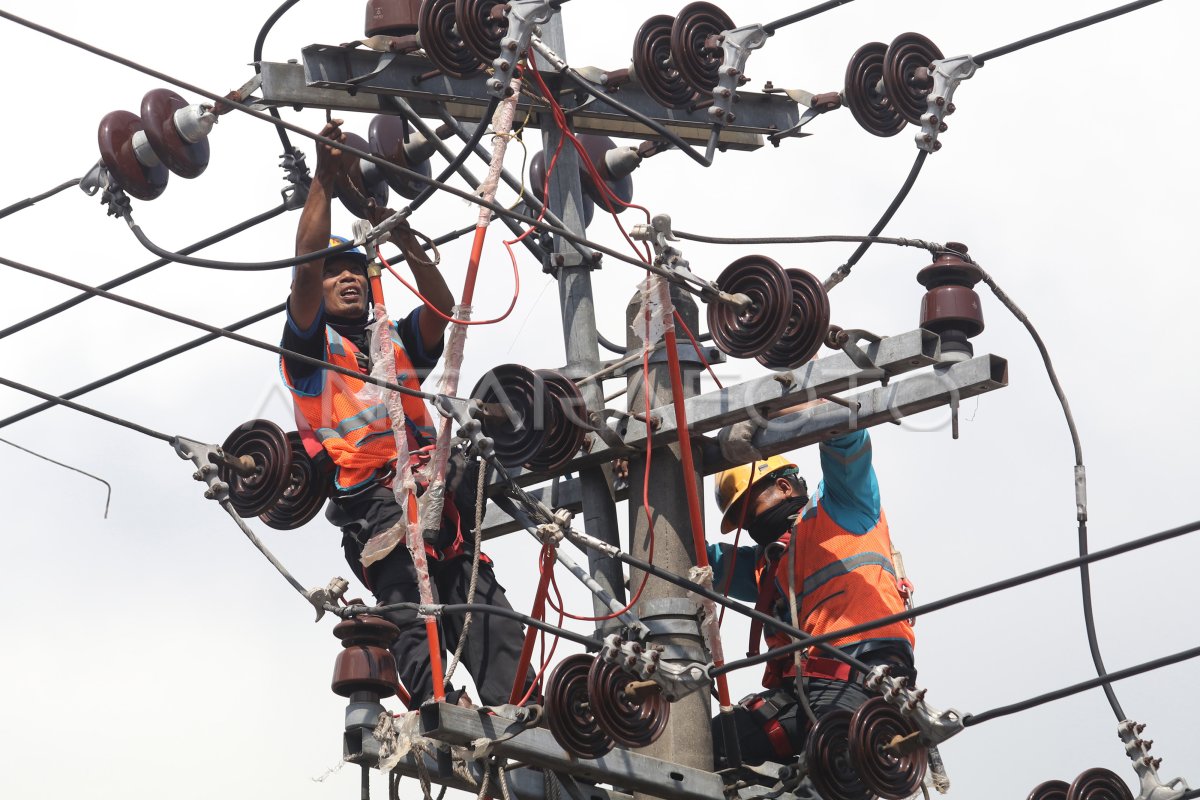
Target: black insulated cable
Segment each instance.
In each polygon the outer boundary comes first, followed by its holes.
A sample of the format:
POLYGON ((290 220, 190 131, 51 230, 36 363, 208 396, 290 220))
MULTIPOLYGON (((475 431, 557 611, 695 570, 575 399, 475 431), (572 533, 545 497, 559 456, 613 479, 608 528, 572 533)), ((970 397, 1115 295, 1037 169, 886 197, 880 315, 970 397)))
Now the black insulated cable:
POLYGON ((518 620, 529 626, 595 650, 604 645, 602 640, 572 631, 532 617, 510 608, 504 608, 488 604, 475 603, 423 606, 419 603, 399 602, 376 607, 358 606, 350 606, 339 610, 340 615, 347 618, 363 614, 383 614, 390 611, 399 611, 403 610, 420 612, 424 609, 433 609, 442 614, 462 614, 475 613, 492 614, 518 620))
POLYGON ((40 459, 75 472, 102 483, 107 489, 106 499, 103 517, 107 518, 111 501, 112 487, 107 480, 78 468, 51 458, 1 437, 0 442, 40 459))
MULTIPOLYGON (((284 14, 300 1, 298 0, 285 0, 266 20, 260 30, 254 43, 252 64, 257 74, 261 74, 261 65, 266 38, 273 27, 284 14)), ((277 125, 276 129, 280 139, 285 155, 292 154, 295 150, 285 130, 277 125)), ((267 112, 277 119, 281 119, 278 109, 270 107, 267 112)))
POLYGON ((830 0, 803 11, 792 14, 763 25, 764 30, 771 35, 781 28, 813 17, 832 9, 853 2, 853 0, 830 0))
POLYGON ((331 247, 290 258, 264 262, 230 262, 190 257, 181 253, 166 250, 152 242, 133 220, 132 215, 127 208, 118 215, 123 218, 141 245, 150 252, 168 261, 201 268, 243 272, 264 271, 287 268, 331 257, 356 247, 356 242, 348 241, 331 247))
POLYGON ((1194 658, 1200 657, 1200 646, 1110 673, 1104 676, 1088 680, 1023 701, 976 714, 965 715, 962 721, 963 725, 968 727, 1001 717, 1021 712, 1101 686, 1113 681, 1121 680, 1182 662, 1194 658))
POLYGON ((1120 16, 1156 3, 1161 0, 1139 0, 1083 19, 1072 22, 971 57, 977 66, 982 66, 988 61, 1080 29, 1120 16))
POLYGON ((969 590, 901 612, 811 638, 809 642, 791 643, 742 660, 727 663, 714 672, 726 672, 763 663, 771 659, 816 643, 820 643, 872 630, 906 619, 913 619, 937 611, 1077 568, 1082 564, 1088 564, 1107 559, 1186 535, 1200 530, 1200 520, 1185 525, 1165 530, 1118 545, 969 590))
POLYGON ((480 121, 470 139, 450 163, 438 174, 437 178, 427 184, 418 195, 409 205, 410 209, 414 212, 430 198, 437 189, 459 169, 481 140, 485 131, 489 126, 492 118, 499 104, 499 98, 493 95, 480 121))
POLYGON ((92 408, 5 378, 0 376, 0 384, 41 398, 51 402, 128 429, 168 443, 173 443, 177 438, 130 421, 92 408))
POLYGON ((62 183, 57 186, 38 195, 19 201, 0 210, 0 220, 12 214, 25 209, 41 201, 49 198, 67 189, 78 185, 82 180, 82 178, 75 178, 62 183))
POLYGON ((936 242, 920 239, 896 237, 849 235, 777 236, 757 237, 716 237, 672 229, 672 233, 680 239, 710 244, 733 245, 784 244, 808 244, 841 242, 883 244, 904 247, 915 247, 934 253, 942 251, 945 246, 936 242))
POLYGON ((878 236, 891 220, 909 194, 919 174, 928 155, 928 150, 919 150, 908 175, 904 183, 882 216, 871 230, 866 238, 843 265, 839 266, 825 281, 825 287, 827 291, 831 289, 847 277, 852 269, 865 254, 871 245, 871 239, 878 236))
MULTIPOLYGON (((0 263, 11 268, 81 290, 166 319, 203 330, 237 342, 293 359, 299 362, 322 368, 407 395, 421 398, 428 401, 437 400, 436 395, 387 382, 362 373, 254 339, 164 310, 157 307, 99 289, 1 256, 0 263)), ((42 399, 56 400, 52 395, 42 399)))
MULTIPOLYGON (((189 254, 224 240, 281 214, 288 209, 285 203, 274 208, 190 245, 184 248, 176 255, 189 254)), ((95 296, 95 292, 85 292, 57 305, 0 330, 0 340, 57 315, 95 296)), ((151 263, 99 285, 97 289, 110 290, 172 262, 164 258, 151 263)))

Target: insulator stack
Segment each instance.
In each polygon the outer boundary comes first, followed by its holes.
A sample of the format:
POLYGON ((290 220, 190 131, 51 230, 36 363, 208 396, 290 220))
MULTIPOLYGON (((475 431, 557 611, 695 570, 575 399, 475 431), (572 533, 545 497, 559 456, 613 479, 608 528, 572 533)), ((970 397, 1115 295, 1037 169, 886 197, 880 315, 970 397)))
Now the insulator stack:
POLYGON ((956 361, 969 359, 973 354, 973 348, 969 340, 985 330, 980 298, 972 287, 982 279, 983 273, 977 266, 965 260, 967 245, 948 241, 945 250, 940 251, 932 264, 922 269, 917 276, 917 281, 928 289, 921 302, 920 326, 940 335, 943 360, 956 361))
POLYGON ((494 440, 495 455, 505 467, 523 466, 541 450, 546 441, 546 426, 550 416, 550 399, 543 378, 532 370, 518 364, 504 364, 486 373, 472 390, 471 397, 480 401, 483 405, 481 424, 484 435, 494 440))
POLYGON ((883 71, 887 46, 879 42, 872 42, 861 47, 852 57, 847 67, 843 93, 845 102, 855 119, 863 129, 877 136, 888 137, 898 134, 906 126, 906 120, 896 109, 887 96, 883 78, 883 71))
POLYGON ((809 733, 805 745, 805 757, 810 779, 823 800, 871 800, 872 794, 859 775, 850 758, 849 743, 851 712, 842 708, 826 711, 809 733))
POLYGON ((421 0, 369 0, 366 7, 365 36, 370 37, 378 35, 395 36, 409 36, 417 33, 421 0))
POLYGON ((418 22, 420 42, 429 60, 441 71, 449 76, 462 79, 481 74, 486 63, 471 51, 461 36, 456 15, 456 0, 424 0, 420 9, 418 22))
POLYGON ((615 743, 628 748, 643 748, 655 742, 665 730, 669 719, 670 704, 656 686, 636 686, 637 679, 614 664, 596 658, 589 671, 587 684, 590 709, 598 725, 615 743))
MULTIPOLYGON (((606 210, 610 207, 616 213, 622 213, 633 198, 633 182, 631 174, 640 164, 643 158, 637 148, 617 145, 610 137, 600 135, 576 134, 588 158, 593 164, 609 192, 622 202, 614 200, 596 184, 586 166, 581 162, 579 167, 580 181, 585 193, 583 205, 585 227, 590 225, 597 205, 606 210)), ((536 199, 544 205, 546 182, 546 152, 542 150, 534 154, 530 160, 529 171, 529 185, 536 199)))
POLYGON ((926 113, 928 106, 927 98, 933 86, 932 62, 943 58, 941 51, 932 41, 920 34, 909 32, 897 36, 888 48, 883 65, 883 77, 887 95, 893 107, 909 123, 920 124, 921 116, 926 113))
POLYGON ((508 30, 508 22, 506 14, 506 2, 502 0, 455 0, 455 13, 458 31, 465 45, 482 63, 490 65, 501 54, 501 42, 508 30))
POLYGON ((540 471, 556 472, 579 452, 588 428, 588 413, 584 399, 576 384, 560 373, 553 370, 543 369, 536 371, 549 395, 545 440, 539 450, 528 462, 529 468, 540 471))
MULTIPOLYGON (((436 145, 418 134, 410 133, 407 123, 403 118, 389 115, 377 115, 371 121, 368 132, 369 150, 373 155, 428 177, 432 177, 432 166, 430 160, 436 145)), ((415 199, 428 184, 390 170, 381 170, 383 177, 391 188, 406 199, 415 199)))
MULTIPOLYGON (((383 208, 387 206, 389 194, 388 184, 383 170, 373 162, 361 158, 357 169, 351 169, 340 174, 335 184, 335 194, 346 209, 353 215, 362 219, 370 219, 372 208, 383 208)), ((367 141, 357 134, 346 132, 343 139, 348 146, 365 151, 369 148, 367 141)))
POLYGON ((1066 800, 1133 800, 1133 794, 1125 782, 1116 773, 1104 768, 1093 768, 1083 772, 1071 783, 1066 794, 1066 800))
POLYGON ((1070 786, 1067 782, 1060 780, 1050 780, 1038 785, 1029 795, 1027 800, 1066 800, 1068 791, 1070 786))
POLYGON ((131 112, 119 110, 108 113, 102 118, 98 130, 98 144, 103 164, 117 184, 134 198, 147 201, 155 199, 165 190, 170 173, 149 144, 141 118, 131 112))
POLYGON ((229 435, 221 446, 225 458, 216 464, 221 480, 229 485, 229 502, 240 517, 251 517, 266 513, 279 501, 288 487, 292 458, 291 446, 282 430, 269 420, 256 419, 242 424, 229 435))
POLYGON ((849 735, 849 749, 851 762, 867 788, 885 800, 906 800, 919 790, 924 777, 928 760, 928 751, 917 738, 918 732, 913 722, 881 697, 872 697, 857 709, 851 717, 849 735))
POLYGON ((647 20, 635 35, 632 61, 634 78, 650 98, 666 108, 681 109, 692 103, 696 93, 682 76, 673 60, 671 50, 671 32, 674 19, 668 15, 656 15, 647 20))
POLYGON ((336 659, 331 687, 333 692, 344 697, 350 697, 358 693, 369 693, 378 698, 385 698, 398 693, 399 684, 395 659, 389 648, 399 636, 399 629, 390 622, 378 616, 363 615, 339 622, 333 629, 333 633, 342 643, 343 649, 336 659))
POLYGON ((305 449, 299 433, 293 431, 286 434, 290 450, 291 458, 287 481, 282 495, 270 509, 259 515, 259 519, 272 528, 279 530, 292 530, 303 526, 313 519, 322 508, 329 495, 329 482, 319 471, 305 449))
POLYGON ((588 690, 589 675, 594 660, 592 656, 585 654, 576 654, 564 658, 549 675, 545 685, 545 718, 555 740, 569 753, 581 759, 596 759, 608 753, 614 745, 613 739, 598 725, 588 690))
POLYGON ((742 309, 725 302, 709 302, 708 307, 708 327, 718 348, 732 357, 753 358, 763 354, 776 345, 788 327, 793 306, 792 284, 784 269, 772 259, 759 255, 749 255, 736 260, 723 271, 716 282, 721 291, 734 295, 742 294, 749 298, 750 304, 742 309))
POLYGON ((787 326, 776 343, 756 358, 763 365, 773 369, 796 369, 809 361, 817 352, 825 341, 830 329, 830 309, 828 295, 821 281, 803 269, 790 268, 785 270, 791 286, 792 304, 787 326))
POLYGON ((687 5, 677 14, 672 24, 670 39, 670 46, 672 62, 690 88, 697 94, 708 97, 719 82, 718 71, 723 61, 723 51, 721 47, 721 34, 736 27, 730 17, 716 5, 706 2, 695 2, 687 5))

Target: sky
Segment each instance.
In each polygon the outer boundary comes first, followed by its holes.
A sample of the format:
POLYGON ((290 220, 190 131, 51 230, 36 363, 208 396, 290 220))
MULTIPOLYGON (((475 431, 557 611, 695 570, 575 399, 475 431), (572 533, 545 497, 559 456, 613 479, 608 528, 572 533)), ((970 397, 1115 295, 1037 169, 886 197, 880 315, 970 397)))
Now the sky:
MULTIPOLYGON (((274 797, 314 800, 358 796, 357 769, 339 769, 343 700, 327 688, 337 650, 329 617, 313 625, 311 610, 251 546, 166 444, 61 408, 0 429, 0 436, 108 480, 114 490, 107 520, 101 484, 0 444, 1 555, 7 600, 0 614, 0 797, 274 797)), ((1199 174, 1193 139, 1200 113, 1185 95, 1200 8, 1169 0, 1135 13, 990 62, 958 90, 952 124, 887 233, 963 243, 1030 317, 1046 342, 1079 425, 1087 469, 1092 548, 1107 547, 1199 517, 1194 456, 1200 425, 1191 407, 1200 388, 1188 338, 1199 283, 1191 233, 1199 174)), ((1076 553, 1072 444, 1036 349, 1024 329, 980 286, 987 327, 974 348, 1008 358, 1010 387, 964 403, 960 439, 952 441, 944 409, 872 431, 883 504, 922 603, 1071 557, 1076 553)), ((866 233, 904 180, 915 152, 910 132, 880 140, 841 110, 813 122, 811 138, 721 156, 707 174, 679 152, 656 155, 635 173, 635 199, 684 230, 742 236, 866 233)), ((1069 573, 923 617, 916 626, 918 667, 931 705, 978 713, 1092 677, 1076 574, 1069 573)), ((107 111, 138 108, 143 94, 161 82, 3 21, 2 206, 83 174, 97 159, 95 127, 107 111)), ((750 81, 818 92, 841 89, 846 62, 860 45, 917 30, 950 55, 981 52, 1109 7, 1103 0, 977 2, 861 0, 781 31, 749 60, 750 81)), ((249 79, 253 39, 275 3, 215 1, 187 8, 140 0, 101 3, 8 0, 5 9, 222 94, 249 79)), ((1023 798, 1037 783, 1103 765, 1134 781, 1104 696, 1097 690, 968 729, 941 747, 956 797, 1023 798)), ((248 418, 292 422, 272 354, 222 340, 84 397, 81 402, 168 433, 216 443, 248 418)), ((1098 564, 1092 569, 1099 640, 1110 670, 1196 647, 1195 535, 1098 564)), ((192 182, 173 177, 159 200, 133 203, 134 217, 154 242, 176 249, 277 205, 282 182, 277 134, 264 122, 231 113, 213 130, 211 167, 192 182)), ((197 331, 96 298, 45 323, 0 340, 0 375, 61 393, 199 335, 197 331)), ((96 284, 154 260, 94 199, 74 189, 0 221, 0 255, 96 284)), ((1117 684, 1126 713, 1147 724, 1164 780, 1181 775, 1200 787, 1199 664, 1193 660, 1117 684)), ((170 264, 118 291, 212 324, 228 324, 284 300, 287 273, 230 273, 170 264)), ((501 362, 553 368, 563 362, 555 287, 520 251, 521 294, 511 318, 469 335, 462 386, 501 362)), ((875 246, 831 297, 833 322, 890 336, 916 328, 924 252, 875 246)), ((635 29, 652 13, 675 13, 682 3, 574 1, 563 9, 569 63, 626 67, 635 29)), ((310 43, 340 43, 362 36, 363 3, 298 3, 270 33, 264 57, 284 62, 310 43)), ((347 574, 335 531, 322 519, 287 533, 250 524, 305 586, 347 574)), ((683 244, 694 271, 713 279, 733 259, 756 251, 824 277, 854 249, 847 245, 744 247, 683 244)), ((290 256, 297 214, 291 213, 206 251, 209 257, 256 262, 290 256)), ((516 533, 488 546, 514 607, 530 608, 537 544, 516 533)), ((72 290, 4 269, 0 328, 71 296, 72 290)), ((595 282, 600 331, 615 340, 640 273, 610 258, 595 282)), ((495 232, 485 249, 477 317, 503 310, 512 294, 512 271, 495 232)), ((474 206, 439 195, 412 222, 431 236, 471 223, 474 206)), ((776 19, 802 4, 745 1, 727 8, 739 24, 776 19)), ((445 246, 442 269, 455 292, 462 288, 468 244, 445 246)), ((764 374, 756 362, 731 360, 717 368, 725 384, 764 374)), ((0 388, 0 417, 25 409, 37 399, 0 388)), ((588 235, 619 249, 620 232, 599 214, 588 235)), ((748 626, 729 614, 725 650, 740 653, 748 626)), ((812 483, 819 471, 813 447, 792 454, 812 483)), ((283 321, 272 317, 245 332, 275 342, 283 321)), ((758 688, 757 669, 733 678, 735 698, 758 688)), ((285 118, 317 130, 323 114, 285 110, 285 118)), ((347 129, 365 134, 369 118, 348 114, 347 129)), ((414 302, 390 283, 393 308, 414 302)), ((571 591, 566 602, 585 610, 587 596, 571 591)), ((337 209, 334 226, 349 230, 351 217, 337 209)))

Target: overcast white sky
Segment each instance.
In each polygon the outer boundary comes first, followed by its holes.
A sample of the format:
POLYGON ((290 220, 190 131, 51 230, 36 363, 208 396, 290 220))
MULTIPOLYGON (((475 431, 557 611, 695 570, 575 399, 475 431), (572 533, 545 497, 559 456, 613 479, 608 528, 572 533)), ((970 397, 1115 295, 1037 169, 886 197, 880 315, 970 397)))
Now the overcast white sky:
MULTIPOLYGON (((109 479, 115 491, 107 521, 101 485, 6 447, 0 450, 1 562, 6 579, 0 666, 0 797, 349 799, 359 791, 354 767, 314 781, 339 763, 343 701, 327 689, 337 648, 328 619, 313 625, 310 609, 255 552, 165 444, 69 411, 54 410, 0 431, 2 436, 109 479)), ((1193 141, 1200 117, 1189 91, 1200 12, 1194 3, 1168 2, 992 62, 959 89, 950 130, 888 232, 964 243, 1039 326, 1080 423, 1088 472, 1093 547, 1100 548, 1196 519, 1197 376, 1189 334, 1199 282, 1192 238, 1198 171, 1193 141)), ((1035 349, 1021 326, 983 289, 987 328, 975 348, 1009 358, 1011 387, 964 404, 961 439, 952 442, 942 410, 874 432, 876 465, 894 536, 924 602, 1072 556, 1076 549, 1070 440, 1035 349)), ((636 173, 636 199, 688 230, 744 235, 865 233, 891 199, 914 157, 910 130, 890 140, 869 136, 843 110, 812 124, 813 137, 752 153, 725 153, 707 174, 678 152, 657 156, 636 173)), ((919 667, 932 704, 976 713, 1091 677, 1076 575, 1068 574, 926 617, 917 626, 919 667)), ((2 206, 84 173, 97 159, 95 125, 108 110, 136 108, 157 81, 5 22, 3 28, 2 206)), ((779 33, 749 61, 751 81, 821 91, 841 89, 846 61, 861 44, 911 30, 929 35, 947 55, 984 50, 1104 9, 1112 0, 860 1, 779 33)), ((275 1, 198 4, 9 1, 5 8, 213 90, 226 92, 249 78, 253 40, 275 1)), ((942 747, 956 797, 1023 798, 1036 783, 1104 765, 1133 780, 1103 695, 1095 691, 965 731, 942 747)), ((258 416, 291 422, 271 354, 220 341, 86 397, 81 401, 167 432, 218 443, 240 422, 258 416)), ((1193 536, 1101 564, 1093 569, 1100 642, 1112 670, 1196 646, 1194 565, 1200 544, 1193 536)), ((194 182, 173 177, 160 200, 134 203, 135 218, 160 245, 180 247, 277 204, 281 186, 276 133, 262 122, 233 113, 212 133, 212 166, 194 182)), ((65 391, 200 334, 103 300, 92 300, 50 322, 0 341, 0 374, 47 390, 65 391)), ((3 255, 96 284, 153 260, 95 200, 73 190, 0 222, 3 255)), ((1181 774, 1200 786, 1199 663, 1189 662, 1117 685, 1128 714, 1148 724, 1165 779, 1181 774)), ((287 273, 233 274, 172 265, 121 289, 129 295, 218 325, 232 322, 283 300, 287 273)), ((916 327, 923 253, 876 247, 831 296, 834 322, 893 335, 916 327)), ((463 385, 505 360, 549 368, 563 361, 555 289, 522 252, 522 295, 510 320, 469 337, 463 385)), ((569 60, 575 65, 625 66, 634 31, 649 14, 676 12, 683 2, 576 2, 564 8, 569 60)), ((296 58, 304 44, 341 42, 362 36, 363 3, 306 1, 277 24, 264 51, 269 60, 296 58)), ((336 531, 321 518, 297 532, 258 531, 302 582, 313 586, 345 572, 336 531)), ((214 257, 261 261, 291 254, 294 213, 208 251, 214 257)), ((529 608, 536 546, 517 534, 489 546, 515 607, 529 608)), ((0 328, 74 294, 64 288, 6 270, 0 328)), ((617 340, 638 272, 612 261, 597 278, 600 330, 617 340)), ((497 230, 488 243, 477 314, 488 316, 506 306, 512 280, 497 230)), ((852 246, 758 248, 824 278, 852 246)), ((470 223, 476 212, 458 199, 437 197, 414 222, 432 235, 470 223)), ((685 245, 694 269, 711 278, 748 248, 685 245)), ((768 21, 804 3, 727 2, 736 22, 768 21)), ((467 254, 465 242, 445 248, 444 271, 459 292, 467 254)), ((747 627, 730 614, 725 649, 740 653, 747 627)), ((721 366, 723 380, 762 374, 754 361, 721 366)), ((620 235, 599 215, 590 235, 617 248, 620 235)), ((0 416, 37 401, 3 389, 0 416)), ((760 674, 752 669, 733 681, 736 697, 754 690, 760 674)), ((283 321, 273 318, 248 332, 275 342, 283 321)), ((806 474, 816 479, 816 452, 795 454, 806 474)), ((287 118, 317 129, 321 114, 284 112, 287 118)), ((369 118, 350 116, 346 128, 365 134, 369 118)), ((393 283, 392 308, 410 303, 393 283)))

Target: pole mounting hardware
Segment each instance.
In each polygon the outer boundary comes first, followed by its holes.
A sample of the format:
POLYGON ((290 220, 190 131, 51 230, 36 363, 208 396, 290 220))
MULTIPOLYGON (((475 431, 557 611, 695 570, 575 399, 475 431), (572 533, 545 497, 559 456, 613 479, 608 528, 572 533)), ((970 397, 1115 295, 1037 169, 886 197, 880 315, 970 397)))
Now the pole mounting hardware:
POLYGON ((951 58, 934 60, 932 64, 932 76, 933 86, 928 96, 928 111, 920 117, 921 131, 915 135, 918 148, 933 153, 940 149, 941 144, 938 140, 939 133, 947 131, 947 127, 944 118, 956 110, 952 100, 955 91, 961 82, 973 76, 978 66, 970 54, 951 58))
POLYGON ((500 98, 506 97, 512 92, 510 81, 518 60, 523 57, 529 47, 531 39, 539 26, 549 22, 557 10, 552 5, 550 0, 511 0, 507 5, 508 30, 501 42, 500 56, 493 61, 494 75, 487 80, 488 93, 500 98))

